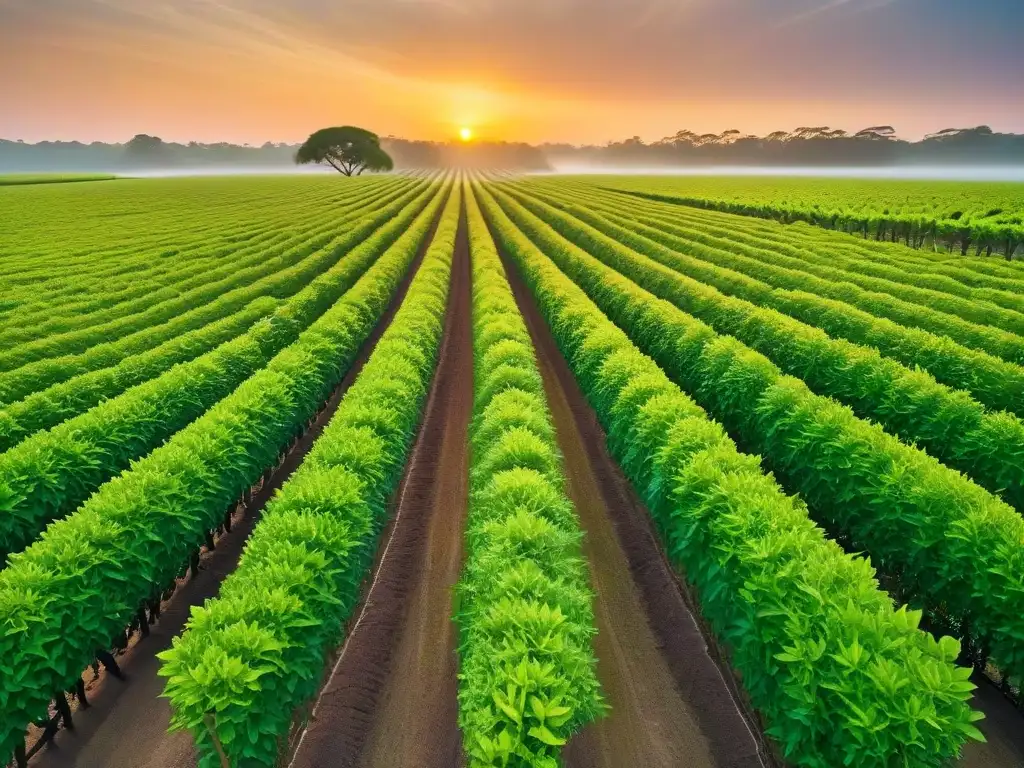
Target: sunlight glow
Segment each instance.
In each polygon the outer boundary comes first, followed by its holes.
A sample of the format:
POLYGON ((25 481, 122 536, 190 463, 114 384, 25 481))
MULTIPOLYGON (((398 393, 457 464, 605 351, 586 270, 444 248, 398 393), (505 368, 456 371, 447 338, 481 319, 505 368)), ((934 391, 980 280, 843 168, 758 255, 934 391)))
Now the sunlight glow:
POLYGON ((462 141, 467 142, 471 140, 473 136, 473 133, 471 129, 467 127, 462 127, 459 131, 459 136, 462 141))

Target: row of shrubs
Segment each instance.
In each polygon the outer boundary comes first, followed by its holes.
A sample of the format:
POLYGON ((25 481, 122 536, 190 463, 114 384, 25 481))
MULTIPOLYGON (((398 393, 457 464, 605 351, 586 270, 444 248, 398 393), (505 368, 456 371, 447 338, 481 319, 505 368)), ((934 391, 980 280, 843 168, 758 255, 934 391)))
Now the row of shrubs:
POLYGON ((208 317, 203 305, 216 299, 224 293, 302 262, 306 257, 328 245, 337 238, 338 230, 337 224, 332 225, 321 223, 308 240, 271 258, 253 256, 249 264, 239 264, 219 280, 204 282, 170 300, 148 305, 143 311, 123 317, 116 317, 106 322, 85 323, 81 318, 63 333, 53 333, 21 342, 6 338, 0 357, 0 371, 9 372, 27 364, 44 359, 76 354, 114 338, 130 337, 134 333, 167 323, 190 311, 193 317, 208 317))
POLYGON ((307 232, 299 243, 286 250, 270 249, 257 257, 257 267, 239 270, 239 279, 218 283, 214 291, 190 294, 167 311, 140 312, 113 322, 96 322, 94 317, 79 317, 75 332, 47 337, 18 347, 8 346, 11 367, 0 372, 0 405, 12 403, 76 376, 112 366, 238 311, 258 297, 267 296, 284 299, 334 264, 339 256, 373 232, 372 226, 389 221, 417 191, 411 189, 387 206, 381 216, 373 216, 375 202, 365 199, 350 215, 307 232), (349 226, 358 231, 346 231, 349 226))
POLYGON ((1024 591, 1024 519, 1003 501, 915 447, 905 445, 878 426, 857 418, 849 408, 811 392, 803 381, 784 375, 770 360, 644 290, 561 236, 510 198, 500 198, 506 211, 591 298, 647 353, 729 431, 744 449, 759 455, 790 492, 799 493, 821 523, 851 551, 865 551, 888 578, 890 588, 910 603, 923 607, 938 625, 956 633, 1011 678, 1019 680, 1024 671, 1024 617, 1019 600, 1024 591))
MULTIPOLYGON (((980 717, 966 705, 971 695, 970 669, 955 667, 960 645, 949 636, 937 641, 918 628, 921 612, 894 608, 868 561, 847 554, 811 521, 803 501, 786 495, 755 457, 740 453, 722 428, 675 385, 511 220, 505 211, 516 206, 504 199, 501 207, 484 191, 484 207, 504 247, 518 265, 558 343, 607 432, 610 449, 647 504, 670 560, 696 589, 703 614, 741 676, 744 687, 786 759, 793 765, 828 768, 839 765, 936 766, 955 756, 966 739, 980 735, 971 723, 980 717)), ((686 347, 714 335, 669 314, 679 311, 649 294, 637 308, 611 272, 567 245, 540 244, 558 263, 581 265, 572 272, 630 332, 685 361, 695 359, 686 347)), ((754 416, 756 403, 737 400, 731 404, 743 415, 754 416)))
POLYGON ((168 678, 166 692, 174 711, 172 727, 191 729, 200 752, 200 766, 220 766, 216 739, 231 765, 274 766, 296 710, 315 694, 322 680, 326 658, 339 641, 357 603, 395 492, 417 430, 436 365, 443 330, 460 206, 459 188, 450 196, 433 240, 401 306, 358 377, 307 457, 268 505, 247 544, 237 569, 224 581, 217 598, 194 610, 186 630, 161 657, 160 674, 168 678))
MULTIPOLYGON (((165 588, 238 500, 282 455, 339 384, 406 274, 446 195, 438 193, 384 254, 375 254, 369 269, 333 306, 238 388, 121 475, 104 485, 70 516, 52 524, 32 546, 9 559, 9 566, 0 573, 0 654, 10 672, 0 676, 0 755, 9 754, 29 723, 44 715, 50 697, 72 685, 97 652, 130 622, 142 603, 165 588)), ((235 682, 247 685, 244 674, 235 682)))
POLYGON ((471 766, 517 766, 556 767, 561 749, 571 734, 603 711, 591 642, 595 629, 587 567, 580 550, 581 532, 574 507, 565 494, 562 463, 530 335, 519 311, 492 240, 471 191, 466 194, 473 283, 472 316, 474 348, 474 406, 470 432, 471 458, 466 565, 459 587, 460 667, 459 720, 471 766))
POLYGON ((869 312, 905 325, 947 336, 961 344, 984 351, 1012 363, 1024 364, 1024 314, 1000 307, 987 301, 967 299, 902 283, 846 272, 836 266, 813 263, 804 258, 796 258, 782 254, 777 248, 742 247, 734 244, 727 250, 714 247, 700 250, 700 257, 714 264, 748 274, 760 281, 760 290, 769 290, 772 286, 794 290, 801 290, 844 302, 869 312))
POLYGON ((194 420, 264 366, 337 301, 407 229, 437 190, 432 186, 400 210, 391 212, 392 219, 363 241, 352 239, 348 253, 334 253, 331 267, 311 282, 301 274, 293 275, 295 293, 272 314, 252 327, 248 332, 191 361, 173 366, 162 374, 109 399, 82 414, 24 440, 0 456, 0 559, 27 546, 49 522, 70 513, 102 484, 194 420))
MULTIPOLYGON (((9 351, 21 344, 42 339, 53 340, 70 332, 80 332, 84 327, 119 321, 128 316, 146 312, 153 325, 168 316, 171 322, 180 323, 183 312, 194 311, 234 286, 241 286, 272 272, 281 256, 294 258, 314 241, 324 246, 337 228, 324 221, 322 201, 304 208, 297 202, 282 206, 273 217, 253 227, 255 237, 250 241, 219 242, 217 226, 222 232, 236 222, 253 218, 248 205, 231 211, 215 206, 204 217, 185 223, 190 240, 207 236, 206 246, 181 253, 167 247, 173 258, 157 258, 140 243, 124 254, 123 247, 94 252, 86 263, 93 269, 78 270, 71 264, 49 269, 49 275, 74 276, 73 285, 63 290, 41 284, 45 277, 39 276, 37 284, 22 291, 33 299, 0 317, 0 347, 9 351), (168 315, 156 306, 167 302, 178 310, 168 315), (104 264, 116 265, 118 273, 104 274, 104 264), (207 289, 216 284, 219 292, 207 289), (190 305, 186 303, 191 296, 196 298, 190 305)), ((389 190, 385 186, 353 189, 331 212, 346 218, 377 199, 385 200, 389 190)), ((32 270, 32 257, 18 257, 24 271, 32 270)), ((178 239, 164 231, 160 233, 164 241, 178 239)), ((124 329, 117 329, 117 335, 127 335, 124 329)))
MULTIPOLYGON (((846 287, 791 270, 784 281, 778 278, 780 268, 772 266, 776 246, 749 248, 731 240, 727 246, 702 245, 700 231, 640 215, 635 211, 614 210, 599 205, 588 197, 584 201, 587 215, 598 211, 629 219, 629 229, 674 251, 673 268, 729 294, 782 312, 827 332, 831 336, 878 349, 883 354, 907 365, 924 368, 943 384, 970 392, 973 397, 992 410, 1008 410, 1022 415, 1024 396, 1024 367, 995 355, 958 342, 947 336, 902 323, 909 315, 887 313, 895 303, 912 316, 919 308, 880 294, 873 294, 878 302, 851 302, 848 293, 868 294, 847 283, 846 287)), ((1011 337, 1018 343, 1018 338, 989 328, 1001 338, 1011 337)), ((573 208, 574 215, 580 215, 580 207, 573 208)))
MULTIPOLYGON (((798 259, 789 263, 796 268, 809 264, 838 268, 852 275, 862 275, 992 304, 1018 312, 1024 311, 1024 282, 1022 273, 997 277, 954 262, 939 262, 936 254, 910 252, 890 246, 872 246, 807 227, 779 227, 750 219, 742 220, 674 206, 637 200, 634 210, 686 228, 693 227, 706 234, 717 233, 731 242, 735 240, 755 246, 770 242, 773 251, 798 259)), ((869 288, 876 284, 865 284, 869 288)))
POLYGON ((850 405, 858 416, 874 420, 909 443, 915 443, 942 462, 969 475, 976 482, 1007 500, 1024 513, 1024 422, 1008 412, 990 413, 967 393, 938 384, 928 373, 909 369, 870 348, 831 338, 824 332, 773 310, 725 294, 674 269, 682 256, 604 216, 589 213, 575 205, 567 207, 572 216, 521 193, 513 196, 560 232, 645 289, 713 327, 718 333, 731 335, 776 363, 783 372, 804 380, 812 390, 850 405))

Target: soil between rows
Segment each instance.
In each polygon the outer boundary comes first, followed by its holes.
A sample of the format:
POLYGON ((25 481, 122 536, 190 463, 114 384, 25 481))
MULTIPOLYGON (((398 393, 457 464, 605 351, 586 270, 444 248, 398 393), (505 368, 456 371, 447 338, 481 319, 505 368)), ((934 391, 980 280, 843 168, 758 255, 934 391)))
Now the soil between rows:
POLYGON ((565 465, 568 492, 577 509, 585 535, 583 546, 596 596, 595 610, 598 632, 595 641, 599 679, 611 709, 608 716, 588 726, 568 744, 563 755, 568 768, 637 766, 664 767, 766 768, 774 763, 762 740, 760 728, 747 720, 727 671, 720 670, 677 581, 659 547, 647 513, 607 450, 603 431, 515 267, 505 259, 505 267, 534 342, 565 465))
POLYGON ((468 430, 473 401, 471 302, 471 276, 466 223, 463 209, 455 247, 451 287, 439 360, 421 427, 397 497, 397 504, 364 603, 292 759, 291 768, 445 768, 462 764, 461 736, 457 724, 457 636, 452 618, 453 591, 462 567, 463 533, 467 502, 468 430))
POLYGON ((223 581, 235 570, 246 542, 267 502, 299 466, 338 408, 342 398, 355 381, 403 301, 440 223, 442 205, 389 305, 358 352, 351 367, 325 404, 268 478, 259 485, 246 505, 240 501, 233 515, 232 531, 217 538, 215 550, 203 554, 200 573, 189 581, 180 582, 173 596, 162 604, 160 620, 150 628, 150 637, 136 640, 118 662, 127 680, 122 683, 103 671, 97 680, 86 685, 90 709, 75 711, 73 732, 64 730, 28 763, 35 768, 195 768, 197 756, 191 735, 186 732, 168 732, 172 708, 167 700, 159 697, 167 681, 156 674, 161 665, 156 655, 170 647, 172 639, 181 633, 193 608, 216 596, 223 581))
POLYGON ((970 703, 973 708, 985 714, 985 719, 974 724, 986 735, 987 743, 971 742, 965 746, 961 760, 956 764, 958 768, 1024 768, 1024 721, 1019 710, 1002 694, 990 680, 980 673, 975 673, 971 680, 978 686, 970 703))

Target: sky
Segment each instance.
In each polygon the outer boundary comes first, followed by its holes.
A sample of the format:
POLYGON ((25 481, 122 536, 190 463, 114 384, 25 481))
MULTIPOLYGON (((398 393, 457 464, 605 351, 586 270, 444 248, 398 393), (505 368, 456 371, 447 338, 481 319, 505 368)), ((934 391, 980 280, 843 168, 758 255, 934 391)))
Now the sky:
POLYGON ((806 125, 825 125, 852 130, 889 123, 911 140, 944 128, 987 124, 997 131, 1024 132, 1024 0, 0 0, 0 137, 27 140, 124 141, 139 132, 173 141, 298 142, 318 128, 347 123, 406 138, 448 139, 466 125, 480 138, 536 142, 604 143, 637 135, 649 141, 686 129, 707 133, 733 129, 759 134, 806 125))

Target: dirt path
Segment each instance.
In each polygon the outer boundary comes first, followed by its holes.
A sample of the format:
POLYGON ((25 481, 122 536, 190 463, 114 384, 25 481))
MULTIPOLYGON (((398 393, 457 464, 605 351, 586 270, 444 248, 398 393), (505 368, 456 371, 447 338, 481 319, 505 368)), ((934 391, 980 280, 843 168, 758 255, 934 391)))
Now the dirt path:
POLYGON ((215 551, 204 554, 200 575, 181 585, 162 607, 160 620, 150 628, 150 636, 134 644, 118 662, 128 681, 123 683, 104 674, 86 690, 92 708, 75 712, 75 731, 60 731, 54 740, 30 761, 31 768, 194 768, 197 757, 189 732, 168 733, 171 712, 168 700, 159 697, 167 681, 156 674, 161 664, 155 655, 171 646, 171 640, 183 630, 192 608, 217 595, 223 580, 235 569, 247 539, 267 501, 287 479, 296 470, 337 409, 345 393, 354 382, 402 302, 440 222, 441 205, 426 238, 390 304, 359 351, 353 365, 325 405, 288 452, 283 462, 253 496, 247 507, 236 509, 232 531, 218 538, 215 551))
POLYGON ((460 575, 467 494, 468 425, 472 409, 471 275, 464 210, 457 238, 451 292, 439 362, 426 409, 426 415, 398 495, 399 500, 369 594, 291 762, 292 768, 426 768, 445 768, 461 764, 461 738, 457 725, 457 637, 452 617, 452 591, 460 575))
POLYGON ((1024 716, 998 690, 992 683, 976 674, 973 680, 978 686, 971 704, 973 708, 985 713, 986 718, 976 724, 986 737, 987 743, 972 742, 965 748, 963 758, 956 764, 958 768, 1024 768, 1024 716))
POLYGON ((708 767, 749 768, 771 765, 760 753, 755 731, 738 708, 732 692, 711 656, 700 630, 655 539, 648 518, 624 476, 607 453, 603 432, 523 283, 506 262, 517 299, 533 338, 566 469, 568 492, 576 506, 585 532, 584 554, 588 558, 596 601, 598 675, 612 712, 577 735, 564 750, 566 765, 572 768, 644 766, 648 768, 708 767))

